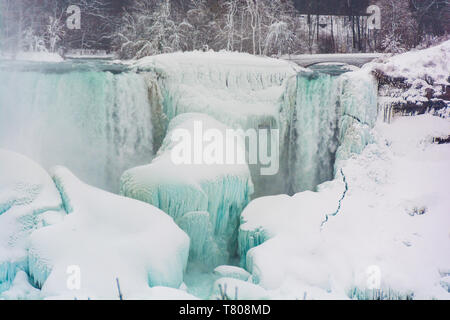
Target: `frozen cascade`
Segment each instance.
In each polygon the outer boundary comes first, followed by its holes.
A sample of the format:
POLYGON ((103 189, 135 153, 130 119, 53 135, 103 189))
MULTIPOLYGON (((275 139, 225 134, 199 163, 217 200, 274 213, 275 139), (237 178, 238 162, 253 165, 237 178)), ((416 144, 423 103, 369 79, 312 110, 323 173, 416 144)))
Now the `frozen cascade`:
POLYGON ((120 173, 133 166, 150 162, 153 153, 151 113, 148 95, 148 86, 143 76, 135 73, 123 72, 86 71, 79 68, 60 70, 52 64, 44 64, 38 68, 30 70, 0 69, 0 147, 18 152, 27 156, 38 162, 47 169, 55 165, 64 165, 71 168, 81 179, 96 186, 112 191, 118 191, 120 173))
MULTIPOLYGON (((158 80, 159 91, 162 101, 162 105, 157 113, 160 121, 157 125, 159 129, 154 141, 155 147, 160 147, 170 121, 180 114, 187 113, 204 113, 234 129, 277 129, 284 130, 286 119, 280 118, 280 105, 279 101, 283 96, 285 85, 288 79, 294 77, 301 68, 293 64, 283 60, 252 56, 248 54, 224 52, 187 52, 183 53, 164 54, 145 58, 138 61, 134 66, 138 71, 155 73, 158 80)), ((252 179, 255 185, 254 198, 270 194, 278 194, 283 187, 284 183, 282 175, 270 176, 261 176, 259 165, 250 165, 252 179)), ((285 147, 281 142, 280 147, 285 147)))
POLYGON ((296 78, 290 79, 281 102, 281 113, 280 118, 284 120, 286 124, 282 131, 284 142, 288 147, 283 150, 282 165, 286 182, 284 193, 291 194, 308 190, 314 191, 318 185, 326 181, 332 180, 337 173, 336 161, 346 160, 353 153, 360 153, 367 144, 371 142, 370 129, 374 126, 378 111, 377 104, 377 82, 370 74, 361 71, 345 73, 339 76, 309 71, 299 73, 296 78))
POLYGON ((307 190, 312 190, 321 183, 332 179, 333 175, 334 156, 337 148, 336 132, 337 128, 337 85, 340 78, 329 75, 313 72, 301 73, 297 77, 297 89, 295 93, 295 103, 290 109, 289 140, 291 144, 287 164, 289 180, 288 184, 289 194, 307 190))

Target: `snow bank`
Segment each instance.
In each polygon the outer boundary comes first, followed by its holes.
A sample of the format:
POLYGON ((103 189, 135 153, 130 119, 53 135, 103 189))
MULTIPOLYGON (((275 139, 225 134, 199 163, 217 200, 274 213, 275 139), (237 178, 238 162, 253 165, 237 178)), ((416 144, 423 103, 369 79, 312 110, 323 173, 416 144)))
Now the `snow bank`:
POLYGON ((247 270, 252 273, 253 282, 282 296, 290 298, 302 298, 305 292, 308 298, 364 298, 403 299, 407 298, 426 299, 435 298, 450 299, 446 282, 450 269, 450 242, 448 235, 450 200, 448 196, 450 177, 448 170, 450 146, 433 144, 433 137, 447 136, 450 131, 450 121, 427 115, 408 118, 397 118, 392 125, 378 123, 373 131, 374 141, 360 154, 341 162, 343 177, 340 173, 335 180, 319 186, 319 193, 305 192, 292 197, 282 196, 262 198, 251 202, 242 215, 239 239, 240 249, 247 270))
POLYGON ((340 93, 338 100, 338 115, 339 119, 338 132, 338 146, 335 157, 335 173, 338 173, 339 163, 340 161, 348 159, 353 153, 360 154, 368 144, 373 142, 371 131, 378 117, 378 86, 375 78, 364 70, 354 72, 350 72, 342 75, 339 79, 339 86, 338 90, 340 93))
POLYGON ((48 173, 35 163, 23 156, 15 153, 0 149, 0 293, 8 289, 20 269, 27 270, 26 260, 29 234, 45 224, 45 214, 52 211, 57 215, 62 208, 61 198, 48 173))
POLYGON ((52 176, 63 199, 65 208, 68 214, 61 223, 38 230, 32 234, 28 258, 30 276, 36 286, 42 287, 42 296, 63 298, 84 297, 105 299, 118 298, 116 279, 119 279, 123 295, 127 296, 137 292, 144 292, 150 286, 165 286, 178 288, 183 281, 183 275, 187 262, 189 247, 189 240, 185 233, 177 227, 171 218, 158 209, 142 202, 117 196, 84 184, 65 168, 57 167, 52 172, 52 176), (70 290, 67 284, 70 278, 70 272, 80 272, 81 287, 77 290, 70 290))
MULTIPOLYGON (((196 123, 201 123, 204 132, 210 129, 216 129, 225 136, 226 127, 208 116, 199 114, 184 114, 174 118, 169 127, 169 131, 157 156, 150 165, 130 169, 123 174, 121 181, 121 193, 126 196, 149 203, 168 213, 190 236, 192 240, 191 253, 193 258, 200 258, 205 264, 214 265, 227 262, 229 255, 234 253, 233 244, 240 214, 249 201, 249 198, 253 191, 253 187, 248 166, 239 164, 234 165, 222 164, 175 164, 172 158, 172 152, 177 143, 172 140, 172 134, 179 130, 185 130, 193 137, 188 146, 194 150, 195 146, 194 130, 196 123)), ((245 147, 241 138, 236 149, 245 152, 245 147)), ((209 145, 203 141, 204 148, 209 145)))

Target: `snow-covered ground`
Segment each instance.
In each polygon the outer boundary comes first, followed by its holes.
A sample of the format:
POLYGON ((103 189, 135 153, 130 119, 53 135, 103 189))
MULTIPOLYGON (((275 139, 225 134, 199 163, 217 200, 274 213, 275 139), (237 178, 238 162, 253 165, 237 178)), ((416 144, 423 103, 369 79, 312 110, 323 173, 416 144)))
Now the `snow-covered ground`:
POLYGON ((386 298, 405 298, 409 295, 419 299, 441 298, 450 299, 445 282, 450 270, 450 224, 448 191, 450 187, 450 175, 448 169, 450 154, 449 145, 433 144, 433 138, 447 136, 450 132, 450 121, 429 115, 413 117, 397 118, 392 124, 378 123, 373 131, 375 143, 368 146, 361 155, 354 155, 349 160, 341 162, 346 184, 340 173, 334 181, 323 184, 317 193, 305 192, 292 197, 282 196, 263 198, 254 201, 247 207, 242 216, 244 222, 240 229, 240 242, 241 250, 247 251, 246 268, 252 275, 252 281, 267 289, 273 290, 272 296, 282 298, 303 298, 304 294, 311 299, 352 297, 366 298, 373 294, 372 287, 380 271, 379 287, 386 298), (254 239, 259 239, 264 244, 250 249, 254 239))
POLYGON ((412 84, 417 79, 422 79, 431 78, 439 84, 449 85, 448 79, 450 71, 449 67, 450 55, 450 40, 441 44, 424 50, 412 51, 393 56, 385 55, 375 61, 364 66, 364 68, 377 69, 393 78, 404 78, 412 84))
POLYGON ((261 123, 278 122, 278 101, 284 92, 283 84, 285 80, 296 75, 302 69, 294 64, 286 61, 262 57, 258 57, 248 54, 232 52, 198 52, 193 52, 166 54, 149 57, 129 63, 135 68, 142 71, 154 71, 160 74, 163 94, 169 96, 170 103, 167 107, 166 114, 170 119, 181 113, 190 112, 199 112, 207 114, 233 128, 255 128, 261 123))

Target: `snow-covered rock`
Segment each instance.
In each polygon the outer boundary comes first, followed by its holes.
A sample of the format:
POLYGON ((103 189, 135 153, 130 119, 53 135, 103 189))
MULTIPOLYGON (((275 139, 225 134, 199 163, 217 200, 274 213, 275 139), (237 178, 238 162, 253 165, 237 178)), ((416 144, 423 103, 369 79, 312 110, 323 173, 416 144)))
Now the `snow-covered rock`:
POLYGON ((388 121, 397 114, 421 114, 430 112, 436 115, 448 117, 450 108, 450 86, 449 77, 450 71, 448 62, 450 58, 450 39, 437 46, 422 50, 412 51, 394 56, 387 56, 366 65, 364 69, 373 73, 377 76, 380 84, 380 94, 382 103, 379 107, 385 112, 385 120, 388 121))
POLYGON ((410 82, 410 84, 417 79, 422 79, 431 78, 439 84, 449 85, 448 78, 450 71, 448 62, 450 59, 450 39, 441 44, 427 49, 408 52, 390 57, 386 56, 364 66, 364 68, 379 70, 392 78, 403 78, 410 82))
POLYGON ((43 225, 43 215, 52 212, 57 216, 61 216, 62 204, 60 196, 49 174, 37 164, 23 156, 12 152, 0 149, 0 292, 8 289, 18 271, 27 269, 27 256, 28 240, 30 233, 43 225))
POLYGON ((4 299, 5 300, 37 300, 41 298, 40 291, 32 286, 29 281, 28 276, 24 271, 18 271, 10 288, 6 291, 0 294, 0 300, 4 299))
POLYGON ((263 198, 251 202, 243 213, 239 241, 242 255, 247 254, 245 263, 254 283, 288 297, 306 292, 309 299, 329 297, 401 299, 411 298, 424 299, 449 299, 446 277, 450 268, 450 242, 448 235, 450 201, 448 194, 450 177, 447 169, 450 152, 448 144, 433 144, 433 138, 449 134, 450 124, 448 120, 427 115, 396 119, 392 124, 378 123, 372 131, 374 142, 365 148, 361 155, 354 154, 347 160, 341 162, 342 171, 335 180, 319 186, 319 192, 303 192, 292 197, 282 196, 263 198), (256 237, 264 238, 254 245, 256 237))
POLYGON ((189 239, 183 231, 179 229, 170 217, 160 210, 148 204, 109 193, 84 184, 67 169, 58 166, 51 173, 64 202, 64 207, 68 214, 63 222, 40 229, 32 234, 28 256, 29 274, 35 285, 40 286, 44 297, 62 297, 66 298, 83 297, 109 299, 118 297, 117 279, 119 279, 121 290, 124 296, 132 295, 137 292, 143 292, 150 286, 165 286, 177 288, 181 285, 187 261, 189 248, 189 239), (70 279, 81 286, 69 287, 70 279))
POLYGON ((309 71, 299 73, 296 78, 292 78, 287 82, 285 92, 281 102, 280 117, 286 125, 281 128, 282 149, 281 166, 284 171, 284 177, 285 193, 291 194, 307 190, 315 190, 316 186, 333 178, 337 172, 335 163, 348 158, 353 153, 361 153, 365 146, 371 142, 370 130, 374 125, 378 114, 377 83, 375 77, 365 70, 360 70, 353 72, 345 73, 338 76, 309 71))
MULTIPOLYGON (((234 129, 257 129, 262 128, 283 130, 287 123, 285 119, 279 117, 280 101, 283 95, 285 82, 290 78, 295 77, 298 71, 303 69, 295 64, 284 60, 256 56, 244 53, 230 52, 197 52, 192 52, 165 54, 147 57, 132 63, 132 67, 138 70, 157 74, 158 84, 162 98, 161 119, 165 119, 160 127, 166 128, 169 122, 178 115, 192 112, 206 114, 234 129)), ((252 177, 256 187, 255 196, 277 193, 283 177, 273 176, 262 176, 259 171, 260 165, 250 166, 252 177)), ((157 137, 154 145, 160 145, 157 137)), ((165 136, 164 132, 157 136, 165 136)), ((281 148, 285 145, 280 143, 281 148)))
MULTIPOLYGON (((199 123, 205 132, 210 129, 217 130, 224 139, 230 139, 226 134, 227 127, 206 115, 188 113, 176 117, 169 126, 169 131, 157 156, 150 165, 130 169, 123 174, 121 181, 121 193, 126 196, 152 204, 169 214, 190 236, 192 240, 191 254, 193 258, 201 258, 205 264, 217 265, 221 263, 226 263, 230 254, 234 255, 236 248, 232 248, 235 242, 240 213, 247 204, 253 191, 253 185, 247 164, 222 164, 218 163, 206 164, 203 158, 197 165, 191 157, 192 164, 176 164, 172 157, 179 145, 171 136, 182 130, 192 138, 189 142, 187 147, 194 151, 196 141, 196 127, 199 123)), ((237 139, 236 149, 245 152, 243 139, 237 139)), ((200 143, 206 148, 209 144, 202 140, 200 143)), ((227 144, 224 140, 223 148, 227 144)))

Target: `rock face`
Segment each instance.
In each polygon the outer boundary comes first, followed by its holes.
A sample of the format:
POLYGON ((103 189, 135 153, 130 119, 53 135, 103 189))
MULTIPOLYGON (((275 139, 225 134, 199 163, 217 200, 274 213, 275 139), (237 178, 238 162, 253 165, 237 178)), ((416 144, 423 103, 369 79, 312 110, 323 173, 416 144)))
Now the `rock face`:
MULTIPOLYGON (((280 118, 280 99, 284 93, 286 80, 295 77, 300 67, 284 60, 264 57, 256 57, 248 54, 224 52, 187 52, 181 53, 165 54, 144 58, 136 62, 134 66, 139 71, 155 74, 157 79, 158 89, 162 102, 157 115, 151 119, 160 118, 159 124, 153 126, 161 131, 154 140, 154 145, 159 148, 165 135, 169 123, 177 116, 184 113, 200 113, 208 115, 233 129, 252 129, 257 130, 261 128, 284 130, 286 119, 280 118)), ((255 187, 254 196, 259 196, 279 193, 283 182, 282 175, 270 176, 264 176, 260 174, 260 165, 249 165, 255 187)), ((149 96, 155 96, 155 92, 151 92, 149 96)), ((284 148, 282 142, 279 147, 284 148)), ((152 106, 158 105, 152 102, 152 106)))
POLYGON ((338 172, 340 161, 348 158, 353 153, 360 153, 373 140, 369 132, 375 124, 378 113, 377 84, 376 80, 369 72, 362 70, 336 75, 332 75, 309 71, 299 73, 296 78, 291 78, 287 84, 285 93, 281 102, 280 118, 284 119, 281 134, 283 147, 281 160, 284 177, 285 193, 292 195, 300 191, 315 190, 318 185, 333 178, 338 172))
POLYGON ((23 156, 15 153, 0 149, 0 293, 9 288, 19 270, 27 270, 27 243, 29 235, 35 230, 48 223, 45 218, 52 214, 59 216, 62 211, 62 202, 57 189, 48 173, 37 164, 23 156))
MULTIPOLYGON (((175 164, 172 157, 174 150, 179 146, 172 140, 172 134, 182 131, 194 139, 189 141, 188 148, 194 148, 196 125, 200 124, 205 132, 212 129, 226 138, 227 127, 206 115, 196 114, 184 114, 175 118, 170 124, 168 133, 156 158, 150 165, 130 169, 123 174, 121 181, 121 193, 125 196, 140 200, 152 204, 169 214, 190 236, 193 242, 191 249, 192 257, 201 259, 204 264, 215 266, 219 264, 227 263, 229 258, 235 255, 237 251, 237 232, 240 214, 248 203, 254 189, 247 164, 199 164, 175 164)), ((238 138, 237 151, 245 153, 245 147, 242 140, 238 138)))

